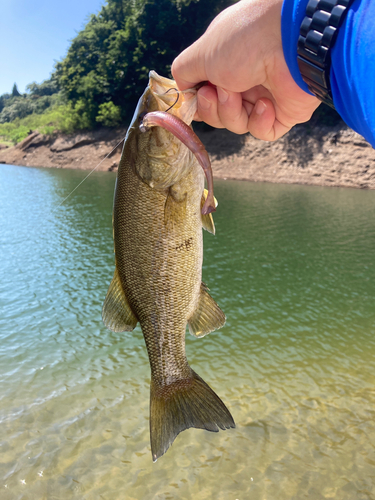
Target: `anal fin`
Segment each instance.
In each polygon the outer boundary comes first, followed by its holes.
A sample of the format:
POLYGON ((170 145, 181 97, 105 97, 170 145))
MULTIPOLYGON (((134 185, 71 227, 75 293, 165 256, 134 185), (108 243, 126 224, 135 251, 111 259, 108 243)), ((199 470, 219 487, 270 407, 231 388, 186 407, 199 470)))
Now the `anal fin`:
POLYGON ((131 309, 124 292, 121 283, 117 268, 116 266, 114 275, 103 304, 102 313, 102 319, 105 326, 109 329, 115 332, 132 331, 135 327, 138 321, 131 309))
POLYGON ((226 318, 223 312, 211 296, 209 294, 206 287, 202 282, 199 302, 197 307, 192 316, 188 322, 189 330, 190 334, 196 337, 202 337, 211 332, 220 328, 225 324, 226 318))

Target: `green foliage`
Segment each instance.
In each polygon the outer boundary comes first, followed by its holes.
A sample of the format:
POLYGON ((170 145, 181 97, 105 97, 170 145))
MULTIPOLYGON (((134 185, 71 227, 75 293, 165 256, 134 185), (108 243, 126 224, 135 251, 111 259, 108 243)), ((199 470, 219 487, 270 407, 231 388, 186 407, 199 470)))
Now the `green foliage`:
POLYGON ((154 69, 163 76, 170 76, 170 65, 175 57, 202 34, 210 22, 221 10, 235 2, 230 0, 108 0, 98 15, 92 16, 86 26, 73 41, 64 60, 57 63, 55 77, 70 102, 75 103, 80 101, 85 103, 91 127, 104 122, 102 105, 111 102, 120 110, 121 121, 128 122, 131 118, 137 101, 145 87, 149 70, 154 69))
POLYGON ((11 122, 0 124, 0 136, 1 142, 11 141, 15 145, 29 135, 30 131, 36 130, 43 134, 49 135, 57 131, 69 134, 77 130, 87 129, 89 125, 84 109, 84 103, 78 102, 75 106, 70 103, 49 108, 45 113, 41 114, 34 113, 23 118, 17 118, 11 122))
POLYGON ((20 142, 32 129, 49 134, 57 130, 69 133, 77 130, 99 126, 114 126, 130 121, 137 102, 147 83, 148 73, 152 68, 164 76, 170 76, 170 64, 180 52, 198 38, 217 14, 237 0, 108 0, 99 13, 91 16, 85 27, 72 41, 66 57, 56 65, 53 76, 40 84, 33 82, 28 85, 26 94, 20 95, 15 83, 11 94, 0 95, 0 136, 15 143, 20 142))
POLYGON ((27 86, 28 93, 23 95, 19 94, 15 83, 11 94, 3 94, 0 98, 0 123, 6 123, 14 121, 18 118, 21 119, 32 114, 39 114, 43 113, 49 108, 63 103, 64 99, 59 90, 56 80, 52 78, 39 84, 34 82, 27 86))
POLYGON ((11 96, 10 94, 6 93, 0 96, 0 114, 6 105, 7 103, 7 101, 11 96))
POLYGON ((59 92, 59 88, 56 80, 53 75, 50 79, 44 81, 40 84, 33 82, 27 85, 26 89, 30 96, 35 97, 51 96, 59 92))
POLYGON ((30 131, 31 130, 27 127, 25 126, 21 126, 11 131, 9 135, 9 140, 15 144, 21 141, 29 135, 30 131))
POLYGON ((121 111, 119 107, 115 105, 111 101, 106 103, 99 105, 99 110, 96 119, 97 122, 102 123, 102 125, 109 127, 119 125, 121 122, 121 111))
POLYGON ((2 111, 0 115, 0 123, 10 122, 15 120, 17 118, 23 118, 28 115, 32 113, 32 107, 30 102, 23 98, 19 99, 11 98, 8 102, 2 111))
POLYGON ((16 83, 14 83, 12 91, 12 97, 20 97, 21 95, 18 90, 16 83))
POLYGON ((61 96, 53 95, 55 96, 44 96, 36 99, 32 99, 22 96, 8 99, 5 103, 0 114, 0 123, 11 122, 18 118, 23 118, 33 113, 40 114, 46 111, 47 109, 61 101, 61 96))

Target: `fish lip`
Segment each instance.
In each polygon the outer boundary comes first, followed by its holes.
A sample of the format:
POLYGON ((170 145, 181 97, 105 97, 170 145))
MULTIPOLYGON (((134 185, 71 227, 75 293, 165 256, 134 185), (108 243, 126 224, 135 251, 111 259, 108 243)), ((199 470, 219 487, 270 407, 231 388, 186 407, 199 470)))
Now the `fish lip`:
POLYGON ((176 82, 174 80, 158 75, 153 69, 149 73, 149 79, 148 90, 156 100, 157 104, 157 110, 163 111, 167 111, 183 120, 185 123, 190 124, 195 114, 197 107, 197 92, 201 85, 182 91, 178 90, 176 82))
MULTIPOLYGON (((164 77, 157 74, 155 70, 150 70, 149 75, 149 81, 153 81, 160 85, 167 86, 171 88, 176 88, 177 90, 177 85, 175 81, 175 80, 164 77)), ((209 82, 205 81, 199 83, 192 87, 184 90, 178 90, 179 93, 186 94, 196 94, 199 89, 208 83, 209 82)))
MULTIPOLYGON (((156 98, 163 108, 165 104, 168 108, 172 100, 172 105, 175 98, 175 94, 179 92, 175 81, 171 79, 158 75, 153 69, 149 73, 149 82, 148 86, 151 92, 156 98), (171 90, 175 90, 175 92, 170 92, 171 90)), ((164 111, 166 109, 159 109, 164 111)))
POLYGON ((155 70, 151 70, 149 73, 149 78, 150 82, 152 80, 159 84, 164 85, 174 86, 176 85, 175 81, 166 77, 161 76, 157 74, 155 70))
POLYGON ((141 115, 150 111, 148 104, 150 93, 156 100, 158 108, 153 110, 166 111, 172 104, 173 106, 169 112, 180 118, 189 125, 192 121, 197 107, 197 102, 196 97, 197 89, 188 89, 184 91, 176 91, 183 95, 183 99, 179 99, 175 105, 175 93, 164 93, 170 88, 177 88, 175 81, 171 79, 158 75, 153 69, 149 73, 150 78, 148 85, 139 100, 126 134, 125 141, 128 139, 130 133, 134 130, 138 130, 141 115), (157 89, 151 87, 154 81, 159 87, 159 92, 154 91, 157 89))

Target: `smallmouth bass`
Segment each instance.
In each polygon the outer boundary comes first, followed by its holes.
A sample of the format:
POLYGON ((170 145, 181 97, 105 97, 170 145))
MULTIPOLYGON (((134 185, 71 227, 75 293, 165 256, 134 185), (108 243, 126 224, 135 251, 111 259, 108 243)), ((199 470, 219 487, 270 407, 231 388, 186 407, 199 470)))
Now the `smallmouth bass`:
POLYGON ((148 85, 138 104, 126 137, 118 170, 114 199, 113 228, 116 268, 103 305, 102 315, 104 324, 114 332, 131 331, 139 321, 144 336, 151 368, 150 411, 150 432, 152 457, 155 461, 164 454, 180 432, 191 427, 217 432, 219 428, 224 430, 235 426, 232 416, 220 398, 189 366, 185 352, 185 335, 187 324, 191 334, 199 338, 224 325, 226 318, 201 281, 203 254, 202 227, 214 233, 214 224, 207 199, 212 195, 212 185, 207 195, 204 189, 204 173, 193 153, 171 132, 160 126, 146 127, 142 122, 143 117, 159 111, 168 112, 189 125, 194 117, 197 105, 196 90, 178 92, 174 81, 160 76, 151 70, 148 85))

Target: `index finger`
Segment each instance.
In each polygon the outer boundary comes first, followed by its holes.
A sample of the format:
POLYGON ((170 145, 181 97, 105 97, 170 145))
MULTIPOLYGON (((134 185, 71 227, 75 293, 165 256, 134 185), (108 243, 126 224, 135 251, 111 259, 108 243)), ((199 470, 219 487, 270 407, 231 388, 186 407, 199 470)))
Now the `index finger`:
POLYGON ((204 58, 200 51, 198 41, 183 51, 172 63, 171 71, 177 85, 180 90, 185 90, 193 87, 199 83, 208 80, 205 69, 204 58))

